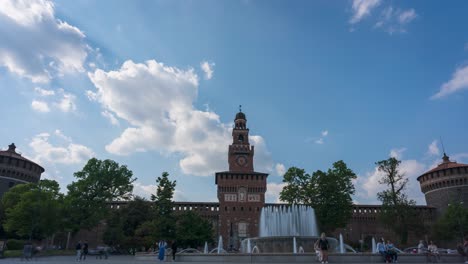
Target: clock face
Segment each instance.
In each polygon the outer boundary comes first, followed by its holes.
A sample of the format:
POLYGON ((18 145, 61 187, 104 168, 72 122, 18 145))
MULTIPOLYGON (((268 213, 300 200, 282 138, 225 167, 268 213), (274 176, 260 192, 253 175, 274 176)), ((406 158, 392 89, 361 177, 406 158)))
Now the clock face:
POLYGON ((247 158, 244 156, 238 156, 236 160, 236 162, 239 166, 243 167, 247 166, 248 162, 247 158))

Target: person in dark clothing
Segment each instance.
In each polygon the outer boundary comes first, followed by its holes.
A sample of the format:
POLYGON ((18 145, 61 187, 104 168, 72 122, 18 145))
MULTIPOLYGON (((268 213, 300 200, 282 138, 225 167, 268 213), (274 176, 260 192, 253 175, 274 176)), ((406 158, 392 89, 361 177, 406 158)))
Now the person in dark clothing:
POLYGON ((321 249, 322 262, 320 263, 328 263, 328 255, 329 243, 327 239, 326 238, 325 233, 322 233, 318 244, 320 251, 321 249))
POLYGON ((86 240, 83 244, 81 258, 80 256, 80 260, 83 259, 81 260, 86 260, 86 256, 88 253, 88 243, 86 240))
POLYGON ((171 245, 172 255, 172 260, 175 261, 175 257, 177 250, 177 244, 175 240, 174 240, 171 245))
POLYGON ((81 261, 82 253, 82 246, 81 241, 79 241, 76 246, 75 248, 76 250, 76 259, 77 261, 81 261))

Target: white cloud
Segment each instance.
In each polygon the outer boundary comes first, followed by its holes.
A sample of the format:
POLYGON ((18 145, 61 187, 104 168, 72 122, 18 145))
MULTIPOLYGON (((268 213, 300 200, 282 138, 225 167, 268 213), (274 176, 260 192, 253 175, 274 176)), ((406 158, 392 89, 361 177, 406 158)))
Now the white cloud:
POLYGON ((283 176, 285 174, 286 170, 285 166, 283 165, 285 164, 277 163, 275 166, 276 172, 279 176, 283 176))
POLYGON ((328 130, 325 130, 321 132, 321 134, 324 138, 325 137, 328 135, 328 130))
POLYGON ((79 29, 64 22, 56 18, 54 12, 54 6, 52 2, 47 0, 16 1, 12 0, 2 0, 0 11, 0 35, 3 39, 9 41, 0 41, 0 66, 6 67, 10 72, 29 79, 34 82, 47 82, 55 75, 62 75, 67 73, 84 71, 83 64, 87 56, 88 48, 84 41, 85 35, 79 29))
POLYGON ((406 148, 394 148, 396 149, 391 149, 389 155, 391 157, 393 157, 397 159, 401 160, 403 156, 403 154, 406 150, 406 148))
POLYGON ((286 183, 268 183, 267 186, 267 190, 265 196, 265 198, 266 202, 271 203, 280 203, 279 195, 282 190, 285 185, 286 187, 286 183))
POLYGON ((55 92, 53 90, 49 90, 43 89, 39 87, 35 87, 35 92, 41 96, 43 96, 43 97, 55 95, 55 92))
POLYGON ((402 11, 402 12, 398 14, 398 20, 400 24, 404 24, 409 23, 417 17, 417 15, 414 9, 407 9, 409 10, 402 11))
POLYGON ((353 0, 352 7, 352 12, 353 14, 349 22, 353 24, 360 22, 365 17, 370 15, 373 9, 378 6, 381 2, 381 0, 353 0))
POLYGON ((117 126, 119 125, 119 122, 115 116, 110 112, 106 110, 105 110, 101 112, 101 115, 105 117, 107 119, 108 119, 111 124, 117 126))
POLYGON ((59 89, 59 92, 61 96, 61 99, 57 102, 55 104, 56 107, 63 112, 72 112, 76 110, 77 109, 75 101, 76 100, 76 96, 70 93, 66 93, 63 89, 59 89))
POLYGON ((133 194, 146 199, 150 199, 151 198, 151 194, 155 194, 156 193, 157 185, 145 185, 137 181, 136 180, 133 184, 133 194))
POLYGON ((31 104, 31 106, 33 109, 33 110, 44 113, 49 112, 50 112, 50 109, 47 103, 43 101, 33 100, 31 104))
POLYGON ((435 140, 428 146, 428 150, 427 153, 432 156, 439 155, 440 153, 440 151, 437 144, 439 143, 437 142, 439 141, 435 140))
POLYGON ((33 152, 33 159, 37 161, 40 165, 42 163, 51 164, 78 164, 83 162, 94 156, 94 152, 89 148, 83 145, 73 143, 70 138, 64 136, 60 130, 56 130, 54 134, 45 133, 41 133, 37 135, 33 138, 29 144, 33 152), (53 145, 50 141, 51 137, 55 135, 58 138, 68 138, 61 144, 53 145))
POLYGON ((207 61, 204 61, 200 63, 200 67, 201 67, 204 73, 204 77, 206 80, 210 80, 213 76, 213 72, 214 72, 213 68, 215 65, 215 63, 211 63, 207 61))
POLYGON ((403 33, 407 32, 406 28, 409 23, 414 20, 418 16, 414 9, 403 10, 397 9, 392 8, 394 7, 389 6, 383 10, 375 26, 377 28, 381 28, 387 32, 391 35, 397 33, 403 33))
POLYGON ((430 98, 432 99, 438 99, 449 95, 462 90, 467 90, 468 88, 468 66, 464 66, 457 69, 450 80, 442 85, 438 93, 437 93, 430 98))
POLYGON ((323 144, 324 142, 323 138, 320 138, 314 142, 317 144, 323 144))
MULTIPOLYGON (((121 155, 127 155, 134 152, 151 151, 159 151, 165 153, 178 153, 181 157, 179 164, 183 173, 202 176, 212 175, 214 171, 227 170, 227 146, 232 142, 231 125, 222 123, 218 115, 211 111, 202 111, 194 108, 193 103, 197 98, 198 88, 198 78, 193 69, 182 70, 174 67, 167 66, 154 60, 150 60, 145 63, 135 63, 131 61, 126 61, 119 70, 106 72, 100 69, 93 73, 89 73, 89 77, 97 89, 97 93, 91 92, 104 109, 121 119, 125 120, 131 125, 123 131, 121 135, 106 146, 106 150, 111 153, 121 155)), ((249 139, 255 147, 255 159, 256 169, 272 171, 274 166, 270 155, 266 150, 265 142, 261 136, 250 135, 249 139)))

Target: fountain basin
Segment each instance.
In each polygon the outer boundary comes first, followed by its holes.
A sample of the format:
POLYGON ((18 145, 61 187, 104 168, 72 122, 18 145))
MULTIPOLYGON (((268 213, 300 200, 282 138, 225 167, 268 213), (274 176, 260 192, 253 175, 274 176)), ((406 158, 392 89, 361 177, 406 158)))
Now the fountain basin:
MULTIPOLYGON (((302 249, 304 253, 315 253, 314 244, 320 238, 317 236, 300 236, 296 237, 286 236, 272 236, 268 237, 257 237, 245 239, 241 242, 241 252, 246 253, 251 252, 252 254, 261 253, 291 253, 298 252, 302 249), (248 245, 250 242, 250 251, 248 245), (296 249, 293 245, 296 244, 296 249), (296 242, 294 243, 294 237, 296 242)), ((336 238, 327 237, 330 247, 329 253, 339 252, 339 243, 336 238)))

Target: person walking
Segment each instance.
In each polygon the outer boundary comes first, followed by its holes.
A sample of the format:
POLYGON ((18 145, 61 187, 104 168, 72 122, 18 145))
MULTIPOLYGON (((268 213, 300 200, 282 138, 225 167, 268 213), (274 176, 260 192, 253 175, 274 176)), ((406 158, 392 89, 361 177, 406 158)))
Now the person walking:
POLYGON ((463 248, 465 259, 465 264, 468 264, 468 236, 464 238, 463 248))
POLYGON ((86 260, 86 257, 88 253, 88 243, 86 240, 83 244, 82 248, 82 252, 80 257, 80 261, 82 259, 83 261, 86 260))
POLYGON ((175 240, 174 240, 171 245, 172 255, 172 259, 173 263, 175 261, 175 257, 177 250, 177 244, 175 240))
POLYGON ((321 251, 321 255, 322 259, 321 263, 328 263, 328 255, 329 243, 327 239, 326 238, 325 233, 322 233, 319 242, 319 247, 321 251))
POLYGON ((81 241, 79 241, 76 246, 75 248, 76 250, 76 261, 81 261, 82 249, 82 245, 81 241))

